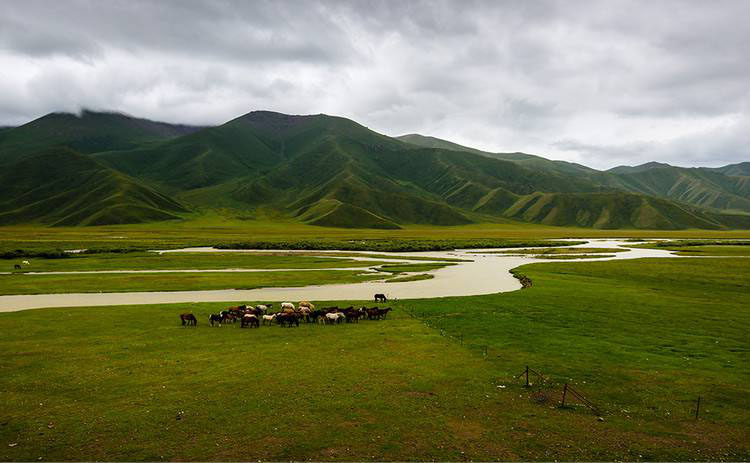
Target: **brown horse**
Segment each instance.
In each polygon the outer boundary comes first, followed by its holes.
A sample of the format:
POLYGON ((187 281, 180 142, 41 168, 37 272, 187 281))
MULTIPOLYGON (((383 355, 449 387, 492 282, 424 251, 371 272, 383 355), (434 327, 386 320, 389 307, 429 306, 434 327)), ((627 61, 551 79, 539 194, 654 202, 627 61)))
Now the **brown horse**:
POLYGON ((183 326, 188 325, 197 326, 197 320, 195 316, 191 313, 182 313, 184 314, 180 314, 180 316, 181 322, 183 326))
POLYGON ((259 328, 260 322, 259 324, 259 320, 257 316, 253 314, 247 313, 241 318, 241 323, 240 327, 243 328, 246 326, 259 328))
POLYGON ((279 313, 276 318, 277 322, 283 327, 288 324, 288 327, 292 327, 293 324, 299 327, 299 319, 296 313, 279 313))

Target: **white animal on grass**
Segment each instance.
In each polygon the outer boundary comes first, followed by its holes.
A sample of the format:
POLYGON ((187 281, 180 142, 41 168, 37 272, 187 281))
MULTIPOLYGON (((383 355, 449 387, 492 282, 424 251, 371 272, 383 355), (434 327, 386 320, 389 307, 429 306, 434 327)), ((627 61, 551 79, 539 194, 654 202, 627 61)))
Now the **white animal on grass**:
POLYGON ((336 323, 341 317, 341 319, 345 318, 345 314, 338 312, 340 313, 328 313, 325 315, 327 320, 331 323, 336 323))
POLYGON ((271 324, 275 318, 276 318, 277 314, 274 314, 270 315, 264 315, 263 314, 262 319, 264 325, 267 321, 269 325, 270 324, 271 324))
POLYGON ((30 265, 30 262, 26 260, 25 260, 21 262, 23 263, 22 264, 26 265, 30 265))
POLYGON ((282 311, 287 311, 289 308, 291 311, 295 311, 295 307, 293 303, 289 302, 285 302, 281 304, 281 307, 282 311))

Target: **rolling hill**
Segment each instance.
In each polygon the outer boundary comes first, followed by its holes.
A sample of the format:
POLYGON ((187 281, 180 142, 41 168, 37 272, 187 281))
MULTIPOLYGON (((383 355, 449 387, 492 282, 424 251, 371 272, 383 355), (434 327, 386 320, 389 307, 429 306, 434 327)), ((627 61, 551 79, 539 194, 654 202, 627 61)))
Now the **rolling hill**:
POLYGON ((536 156, 519 153, 487 153, 435 138, 412 134, 398 138, 410 143, 422 146, 444 146, 453 149, 511 161, 521 165, 569 175, 589 182, 605 190, 612 190, 649 195, 703 208, 735 213, 750 213, 750 180, 745 172, 750 170, 750 163, 742 163, 715 169, 675 167, 664 163, 651 162, 637 166, 619 166, 603 172, 563 161, 552 161, 536 156))
MULTIPOLYGON (((395 138, 379 134, 353 121, 328 115, 288 115, 265 111, 253 111, 219 126, 204 128, 161 123, 114 113, 85 112, 79 115, 55 113, 0 133, 0 163, 4 168, 0 181, 0 224, 35 222, 53 225, 83 225, 142 222, 180 218, 193 209, 222 209, 225 213, 246 216, 280 217, 320 226, 394 229, 411 224, 458 225, 479 222, 523 221, 551 225, 609 228, 750 228, 750 176, 728 175, 719 169, 687 169, 654 163, 635 167, 620 167, 604 172, 576 164, 520 153, 487 153, 435 138, 413 134, 395 138)), ((731 175, 743 168, 727 166, 731 175)))
POLYGON ((64 146, 85 154, 110 150, 132 149, 145 142, 167 139, 187 134, 202 129, 198 127, 183 125, 177 125, 137 118, 114 112, 98 112, 83 110, 80 115, 68 113, 51 113, 21 126, 8 129, 0 132, 0 162, 10 161, 51 146, 64 146))
POLYGON ((38 223, 56 226, 67 225, 93 225, 135 223, 175 219, 179 218, 176 214, 187 211, 182 205, 123 174, 115 171, 88 157, 67 148, 50 148, 6 166, 0 176, 0 224, 38 223))

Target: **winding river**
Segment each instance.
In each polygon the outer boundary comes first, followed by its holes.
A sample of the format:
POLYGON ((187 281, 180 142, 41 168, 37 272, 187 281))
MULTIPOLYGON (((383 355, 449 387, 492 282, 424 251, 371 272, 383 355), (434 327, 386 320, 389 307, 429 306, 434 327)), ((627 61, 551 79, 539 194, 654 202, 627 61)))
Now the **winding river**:
MULTIPOLYGON (((538 262, 585 262, 578 259, 541 259, 528 256, 495 253, 500 249, 473 249, 435 252, 392 253, 378 252, 378 256, 392 254, 394 261, 409 263, 424 263, 429 261, 403 259, 404 255, 425 258, 454 258, 470 260, 436 270, 421 272, 434 275, 433 279, 387 283, 381 280, 358 283, 315 285, 296 287, 273 287, 244 290, 227 289, 222 290, 137 292, 16 295, 0 296, 0 312, 7 312, 50 307, 85 307, 119 305, 207 302, 330 300, 368 300, 376 293, 383 293, 392 299, 407 299, 478 295, 517 290, 522 286, 509 270, 521 265, 538 262)), ((673 253, 667 250, 627 248, 628 242, 610 239, 590 239, 584 244, 574 245, 569 248, 612 248, 627 249, 612 256, 593 259, 597 261, 623 259, 671 257, 673 253)), ((370 251, 320 251, 321 256, 333 257, 338 252, 345 252, 349 259, 368 261, 386 261, 392 259, 365 257, 370 251), (350 257, 351 254, 364 254, 360 257, 350 257)), ((209 248, 189 248, 156 252, 232 252, 263 253, 274 252, 269 250, 228 250, 209 248)), ((275 271, 304 270, 299 269, 222 269, 221 272, 275 271)), ((207 272, 207 270, 174 270, 154 271, 146 272, 207 272)), ((351 270, 343 268, 309 269, 305 270, 351 270)), ((118 273, 141 273, 144 271, 114 271, 118 273)), ((69 274, 98 272, 63 272, 69 274)), ((296 251, 310 255, 311 251, 296 251)), ((366 268, 355 268, 364 272, 366 268)))

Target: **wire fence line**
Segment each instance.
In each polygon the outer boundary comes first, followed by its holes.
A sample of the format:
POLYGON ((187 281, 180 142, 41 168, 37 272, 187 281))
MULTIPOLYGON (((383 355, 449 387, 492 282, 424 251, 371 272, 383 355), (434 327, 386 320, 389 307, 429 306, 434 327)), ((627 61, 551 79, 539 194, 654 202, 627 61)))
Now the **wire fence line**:
MULTIPOLYGON (((601 419, 606 412, 603 408, 597 405, 584 394, 576 389, 568 382, 564 382, 560 389, 560 383, 552 384, 546 376, 527 365, 522 373, 512 378, 524 380, 524 387, 531 388, 537 387, 532 397, 538 402, 546 402, 550 400, 550 396, 559 390, 559 397, 557 401, 559 408, 570 408, 579 404, 590 410, 601 419)), ((484 360, 502 357, 498 349, 494 356, 492 346, 485 344, 468 343, 462 332, 449 332, 430 319, 442 319, 446 318, 423 312, 416 312, 404 307, 405 312, 428 327, 438 331, 440 335, 453 341, 468 349, 474 349, 480 351, 484 360)), ((689 414, 696 420, 700 419, 700 414, 705 404, 705 396, 698 395, 697 400, 689 399, 683 401, 690 404, 689 414)))

